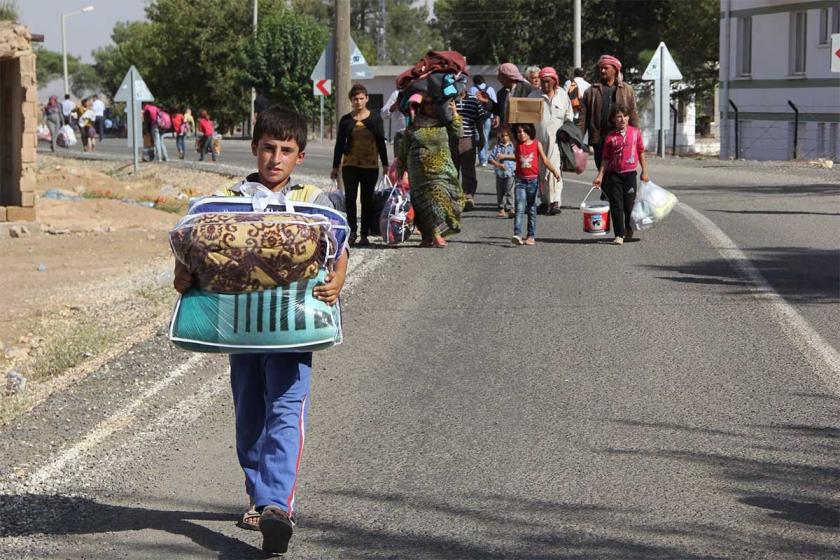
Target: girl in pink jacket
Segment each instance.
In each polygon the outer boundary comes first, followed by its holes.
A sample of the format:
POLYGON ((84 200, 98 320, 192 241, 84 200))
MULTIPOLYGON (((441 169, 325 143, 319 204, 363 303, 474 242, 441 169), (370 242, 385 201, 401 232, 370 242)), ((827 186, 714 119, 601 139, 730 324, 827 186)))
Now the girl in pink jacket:
POLYGON ((637 128, 629 125, 630 115, 629 109, 620 103, 611 106, 610 119, 616 128, 604 140, 601 166, 597 175, 593 182, 593 187, 602 188, 610 205, 610 216, 615 237, 614 244, 622 245, 625 239, 633 239, 633 232, 630 219, 637 192, 637 166, 641 163, 641 180, 645 182, 649 181, 641 131, 637 128))

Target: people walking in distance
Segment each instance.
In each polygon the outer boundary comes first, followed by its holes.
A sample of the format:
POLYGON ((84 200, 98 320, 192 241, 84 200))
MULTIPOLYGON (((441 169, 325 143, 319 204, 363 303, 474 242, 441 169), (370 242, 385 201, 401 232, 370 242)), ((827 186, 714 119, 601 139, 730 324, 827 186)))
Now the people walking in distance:
POLYGON ((215 128, 206 110, 203 109, 199 111, 199 118, 197 128, 197 135, 196 144, 199 150, 199 161, 203 161, 206 153, 210 152, 213 163, 217 161, 217 154, 213 147, 213 140, 215 133, 215 128))
POLYGON ((531 65, 526 68, 525 73, 527 80, 531 86, 535 89, 539 89, 540 85, 540 76, 539 78, 540 67, 535 65, 531 65))
POLYGON ((588 142, 593 148, 596 165, 600 169, 603 150, 603 140, 612 129, 613 125, 609 118, 610 111, 613 104, 623 104, 629 112, 630 125, 639 128, 639 120, 633 88, 620 78, 621 64, 618 59, 610 55, 602 55, 598 62, 600 81, 591 85, 584 95, 579 114, 578 125, 583 135, 588 134, 588 142))
POLYGON ((95 115, 92 109, 92 98, 86 98, 82 100, 82 105, 80 110, 78 122, 83 144, 83 149, 86 153, 95 151, 96 145, 96 140, 95 115))
POLYGON ((55 152, 55 146, 59 130, 64 123, 63 109, 61 104, 59 104, 57 97, 54 95, 49 97, 48 103, 44 108, 44 115, 50 134, 50 148, 52 152, 55 152))
POLYGON ((503 160, 500 156, 514 155, 515 147, 511 140, 511 133, 508 125, 502 125, 498 132, 498 141, 490 153, 489 160, 495 169, 495 179, 497 199, 498 217, 503 218, 514 217, 514 203, 513 199, 514 183, 514 175, 516 167, 515 161, 509 159, 503 160))
POLYGON ((577 124, 579 117, 580 109, 584 95, 590 84, 585 78, 584 70, 581 68, 575 68, 573 71, 573 79, 565 81, 564 88, 570 100, 574 114, 575 123, 577 124))
MULTIPOLYGON (((544 104, 541 122, 536 125, 536 136, 545 151, 547 158, 557 170, 562 168, 561 154, 556 138, 557 132, 566 121, 572 121, 573 113, 569 98, 565 92, 560 86, 560 79, 554 68, 546 66, 539 71, 541 90, 530 94, 531 98, 541 98, 544 104)), ((560 214, 561 209, 563 184, 561 178, 556 178, 547 167, 540 166, 540 197, 545 212, 550 215, 560 214)))
POLYGON ((637 167, 641 164, 641 180, 645 182, 649 181, 641 131, 630 124, 630 109, 622 103, 615 103, 610 110, 610 119, 613 123, 613 129, 603 141, 603 151, 598 173, 593 182, 594 188, 602 188, 609 202, 612 226, 615 236, 614 243, 621 246, 625 240, 633 238, 634 233, 630 219, 637 192, 637 167))
MULTIPOLYGON (((233 354, 229 356, 237 457, 245 479, 245 488, 250 506, 238 523, 241 528, 261 531, 263 539, 262 548, 266 553, 286 553, 295 525, 296 495, 304 446, 311 389, 312 352, 233 354)), ((282 194, 289 201, 329 205, 329 198, 317 187, 292 183, 290 177, 296 166, 304 160, 307 137, 307 124, 304 118, 290 110, 274 106, 260 112, 256 120, 251 145, 258 170, 227 190, 224 196, 243 196, 241 185, 258 181, 263 187, 282 194)), ((337 259, 333 270, 313 290, 314 297, 335 306, 343 286, 347 268, 348 254, 345 250, 337 259)), ((193 286, 193 279, 184 264, 176 263, 174 284, 177 291, 183 293, 193 286)))
POLYGON ((186 153, 186 135, 187 127, 184 121, 184 115, 180 108, 176 108, 173 110, 172 123, 172 129, 175 136, 177 153, 179 159, 183 160, 186 153))
POLYGON ((474 97, 485 105, 486 117, 482 120, 478 131, 480 136, 478 158, 480 166, 486 167, 488 164, 490 145, 490 134, 492 126, 492 113, 497 101, 495 89, 487 83, 483 76, 477 75, 472 77, 474 86, 470 89, 469 94, 474 97))
POLYGON ((168 155, 166 147, 161 136, 162 132, 159 123, 159 117, 161 109, 152 103, 148 103, 143 106, 144 116, 144 122, 147 128, 146 130, 151 138, 154 149, 154 159, 157 161, 168 161, 168 155))
POLYGON ((507 100, 510 97, 526 97, 535 90, 522 75, 516 65, 509 63, 504 63, 499 66, 497 73, 497 78, 503 87, 497 93, 497 102, 494 108, 493 126, 495 129, 506 122, 507 100))
POLYGON ((194 137, 196 136, 197 130, 196 123, 190 108, 187 108, 184 113, 184 123, 187 127, 186 135, 194 137))
POLYGON ((383 177, 387 174, 389 164, 382 119, 378 113, 370 111, 367 107, 369 97, 366 88, 359 84, 352 86, 348 94, 352 108, 351 112, 342 116, 339 122, 333 157, 332 179, 336 181, 340 168, 344 188, 347 216, 350 229, 350 244, 362 246, 370 245, 369 234, 375 233, 374 224, 378 222, 374 212, 373 195, 379 175, 379 163, 381 163, 383 177), (357 196, 361 203, 361 224, 358 224, 357 211, 357 196))
POLYGON ((444 247, 448 244, 442 235, 448 231, 460 232, 460 217, 464 202, 464 196, 451 153, 450 144, 458 142, 462 136, 462 119, 453 100, 448 101, 452 120, 444 121, 442 108, 431 97, 418 95, 411 108, 413 116, 400 145, 400 152, 397 159, 397 177, 407 170, 409 175, 411 203, 415 211, 415 223, 421 232, 421 247, 444 247))
POLYGON ((490 116, 485 108, 485 104, 481 102, 476 98, 469 95, 467 91, 463 91, 456 100, 456 108, 462 120, 462 133, 457 145, 457 150, 454 155, 459 173, 465 198, 464 210, 468 211, 474 209, 474 198, 478 184, 475 167, 476 163, 476 158, 479 142, 479 131, 483 121, 490 116))
POLYGON ((514 155, 501 155, 497 157, 502 160, 512 159, 516 162, 515 179, 515 190, 516 212, 514 222, 514 234, 511 241, 516 245, 535 245, 537 209, 537 195, 539 187, 539 161, 559 180, 560 172, 548 159, 540 143, 536 138, 536 131, 533 124, 513 124, 516 137, 516 146, 514 155), (524 222, 527 213, 527 238, 523 241, 522 236, 524 222))
POLYGON ((103 137, 106 105, 99 97, 98 94, 92 95, 92 108, 95 118, 95 127, 99 141, 101 142, 103 137))
POLYGON ((64 100, 61 103, 62 112, 64 120, 64 124, 72 125, 72 114, 75 108, 76 108, 76 104, 72 100, 70 94, 65 94, 64 100))

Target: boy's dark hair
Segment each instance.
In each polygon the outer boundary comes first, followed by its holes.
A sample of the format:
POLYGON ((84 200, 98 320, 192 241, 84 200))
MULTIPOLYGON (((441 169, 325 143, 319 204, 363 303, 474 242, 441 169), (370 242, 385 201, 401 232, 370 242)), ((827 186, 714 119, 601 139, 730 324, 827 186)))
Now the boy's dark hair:
POLYGON ((609 121, 613 122, 616 114, 620 112, 621 113, 629 117, 630 113, 629 108, 623 103, 616 103, 612 105, 609 114, 609 121))
POLYGON ((584 76, 584 72, 583 68, 575 68, 573 72, 573 76, 575 77, 579 77, 583 78, 584 76))
POLYGON ((354 84, 351 88, 347 96, 351 99, 355 96, 361 93, 367 96, 368 92, 364 86, 360 84, 354 84))
POLYGON ((473 78, 473 82, 475 86, 478 86, 487 83, 482 75, 475 75, 473 78))
POLYGON ((71 97, 69 93, 67 94, 65 94, 64 99, 70 99, 71 97))
POLYGON ((536 135, 536 130, 534 124, 528 123, 516 123, 512 125, 514 130, 521 128, 526 132, 530 139, 535 139, 536 135))
POLYGON ((257 143, 265 136, 282 141, 295 140, 301 152, 305 151, 307 140, 308 126, 306 120, 298 113, 286 107, 278 105, 273 105, 258 114, 253 131, 252 141, 257 143))
POLYGON ((510 137, 512 137, 512 133, 509 125, 507 124, 502 124, 499 128, 497 134, 498 137, 500 137, 504 134, 506 134, 510 137))

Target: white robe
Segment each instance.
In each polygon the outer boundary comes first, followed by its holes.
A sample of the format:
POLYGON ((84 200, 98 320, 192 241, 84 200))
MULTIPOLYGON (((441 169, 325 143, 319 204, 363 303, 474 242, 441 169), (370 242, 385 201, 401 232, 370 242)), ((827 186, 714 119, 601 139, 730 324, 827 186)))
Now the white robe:
MULTIPOLYGON (((536 138, 541 144, 548 160, 553 164, 556 169, 560 170, 562 166, 560 151, 556 141, 556 133, 563 125, 565 121, 572 121, 573 117, 572 106, 567 94, 562 88, 558 88, 551 99, 540 91, 532 92, 528 97, 535 98, 543 98, 544 104, 542 122, 536 125, 536 138)), ((551 172, 540 163, 540 189, 542 202, 548 204, 555 203, 559 206, 561 202, 563 184, 562 179, 556 180, 551 172)))

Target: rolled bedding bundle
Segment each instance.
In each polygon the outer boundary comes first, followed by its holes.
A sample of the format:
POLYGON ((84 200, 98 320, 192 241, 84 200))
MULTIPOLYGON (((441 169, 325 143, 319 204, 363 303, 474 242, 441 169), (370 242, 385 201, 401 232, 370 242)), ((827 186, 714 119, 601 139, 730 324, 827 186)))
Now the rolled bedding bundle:
POLYGON ((325 281, 326 270, 321 269, 315 277, 260 291, 234 294, 223 294, 191 289, 181 296, 176 305, 170 325, 169 338, 175 345, 190 351, 216 353, 290 352, 309 352, 328 348, 342 342, 341 314, 339 304, 331 306, 313 296, 313 287, 325 281))
POLYGON ((170 245, 176 257, 197 279, 199 288, 203 291, 221 293, 240 293, 269 289, 316 277, 327 265, 330 257, 335 255, 337 243, 329 220, 325 216, 288 212, 206 212, 185 215, 170 233, 170 245))

